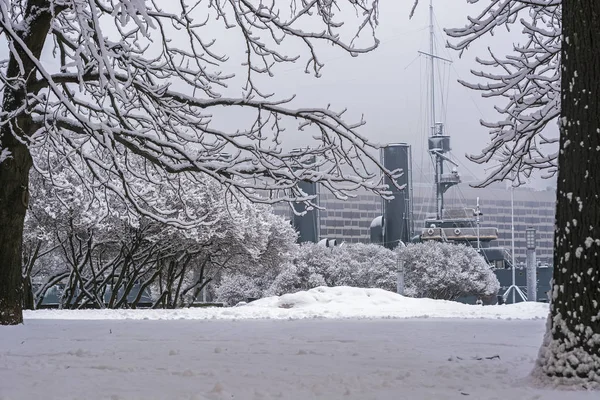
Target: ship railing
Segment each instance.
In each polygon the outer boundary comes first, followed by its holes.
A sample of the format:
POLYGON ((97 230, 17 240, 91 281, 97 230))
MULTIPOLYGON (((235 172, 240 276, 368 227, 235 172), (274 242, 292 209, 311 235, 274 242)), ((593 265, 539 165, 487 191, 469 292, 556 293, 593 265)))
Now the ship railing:
POLYGON ((510 268, 514 268, 513 264, 512 263, 512 255, 507 248, 503 248, 504 257, 505 259, 505 263, 508 263, 510 267, 510 268))

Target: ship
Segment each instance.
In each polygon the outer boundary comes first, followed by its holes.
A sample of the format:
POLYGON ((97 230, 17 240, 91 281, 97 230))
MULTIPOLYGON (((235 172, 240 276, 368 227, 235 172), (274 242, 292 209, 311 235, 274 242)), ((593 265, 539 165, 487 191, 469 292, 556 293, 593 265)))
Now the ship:
MULTIPOLYGON (((426 216, 422 230, 415 235, 414 228, 412 194, 412 165, 411 146, 405 143, 387 145, 381 151, 381 159, 385 168, 389 170, 402 169, 404 173, 395 184, 386 178, 394 196, 394 200, 383 200, 383 216, 375 219, 371 225, 371 242, 384 244, 387 248, 395 248, 399 243, 435 241, 466 245, 475 248, 497 276, 501 288, 491 303, 513 303, 527 300, 527 269, 522 265, 517 265, 514 258, 514 220, 512 224, 513 242, 512 251, 497 245, 498 231, 496 227, 482 224, 483 212, 478 201, 470 207, 452 208, 445 206, 444 197, 447 190, 461 183, 461 177, 458 171, 458 165, 450 156, 451 149, 450 136, 445 131, 445 124, 436 120, 436 108, 435 77, 436 61, 451 61, 435 55, 433 16, 433 1, 430 0, 429 11, 429 52, 419 52, 429 59, 429 96, 430 106, 428 145, 428 151, 434 166, 435 213, 426 216)), ((547 302, 552 274, 552 267, 547 265, 537 265, 535 277, 537 281, 536 300, 547 302)), ((475 302, 476 298, 463 298, 463 302, 475 302)))

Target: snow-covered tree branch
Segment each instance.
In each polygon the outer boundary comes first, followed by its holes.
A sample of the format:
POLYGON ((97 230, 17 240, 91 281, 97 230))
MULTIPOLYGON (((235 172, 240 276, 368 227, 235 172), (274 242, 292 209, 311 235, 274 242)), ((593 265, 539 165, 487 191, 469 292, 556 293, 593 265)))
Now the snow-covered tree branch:
MULTIPOLYGON (((3 74, 4 91, 18 85, 24 96, 24 105, 13 111, 4 110, 5 121, 23 114, 30 115, 35 130, 14 132, 22 141, 42 154, 55 153, 62 155, 59 159, 78 157, 82 165, 90 169, 96 180, 138 205, 140 200, 131 186, 136 179, 150 182, 169 179, 164 173, 192 172, 210 176, 224 185, 238 188, 243 195, 255 201, 276 202, 264 192, 273 192, 279 199, 306 198, 294 185, 300 180, 321 181, 325 187, 343 196, 348 189, 365 187, 378 191, 383 190, 375 174, 367 172, 357 157, 364 156, 378 162, 364 151, 372 146, 356 130, 364 121, 346 122, 341 113, 330 109, 292 108, 286 106, 290 99, 276 99, 276 95, 262 92, 257 81, 263 76, 276 74, 276 64, 296 62, 302 54, 283 54, 287 42, 300 41, 308 54, 307 69, 319 76, 323 64, 318 59, 316 50, 320 42, 330 43, 354 55, 374 49, 378 42, 374 39, 365 47, 354 46, 355 37, 344 38, 343 22, 334 10, 347 11, 349 5, 361 12, 355 24, 361 37, 372 34, 377 21, 376 2, 290 1, 283 5, 267 4, 241 0, 203 4, 198 2, 80 1, 47 2, 36 14, 49 18, 49 35, 54 44, 53 51, 57 67, 32 53, 22 37, 21 31, 36 29, 36 16, 28 16, 25 6, 2 9, 4 33, 15 50, 13 55, 20 67, 25 61, 32 65, 32 71, 21 71, 14 77, 3 74), (223 94, 236 77, 225 48, 219 49, 219 39, 204 39, 230 29, 242 35, 246 53, 246 82, 239 97, 229 97, 223 94), (311 130, 319 136, 316 145, 306 150, 291 152, 281 146, 287 119, 297 121, 297 130, 311 130), (229 115, 242 115, 239 126, 232 130, 222 128, 212 115, 223 110, 229 115), (131 173, 131 162, 138 162, 136 169, 147 170, 146 174, 131 173), (316 162, 308 165, 304 162, 307 155, 318 157, 316 162), (318 28, 307 30, 308 21, 318 28)), ((164 210, 151 207, 148 212, 162 216, 164 210)))
POLYGON ((460 51, 498 26, 520 24, 526 39, 524 45, 514 45, 514 54, 498 58, 492 53, 491 61, 479 62, 502 72, 477 72, 486 83, 466 85, 483 91, 485 95, 507 97, 507 106, 497 109, 507 117, 504 121, 487 125, 492 129, 492 143, 478 156, 472 157, 476 162, 499 161, 496 171, 483 184, 503 178, 515 171, 528 175, 535 167, 557 175, 557 195, 554 240, 554 261, 552 297, 546 332, 533 375, 545 383, 571 386, 588 389, 600 387, 600 320, 598 311, 600 302, 599 278, 600 216, 598 212, 600 129, 600 97, 597 92, 600 73, 600 2, 593 0, 492 0, 477 18, 470 18, 466 28, 446 30, 448 34, 462 40, 450 46, 460 51), (559 138, 545 138, 544 128, 556 118, 559 123, 559 138), (553 144, 554 152, 548 152, 543 148, 553 144))
MULTIPOLYGON (((62 285, 60 308, 94 307, 99 308, 136 307, 137 300, 131 298, 134 286, 150 290, 155 307, 173 308, 191 304, 206 284, 226 271, 242 271, 264 277, 271 269, 276 275, 280 264, 285 263, 296 248, 296 234, 291 225, 282 217, 274 215, 270 206, 250 203, 247 199, 237 202, 214 182, 189 189, 185 197, 185 212, 191 215, 209 215, 205 222, 193 228, 182 229, 122 211, 121 202, 113 196, 100 203, 79 185, 73 170, 66 168, 56 173, 54 183, 61 182, 61 186, 53 185, 36 174, 32 174, 34 184, 32 188, 33 200, 26 222, 25 241, 27 251, 22 273, 28 290, 29 307, 40 306, 47 290, 58 284, 62 285)), ((167 204, 177 195, 170 187, 160 191, 167 204)))
POLYGON ((455 40, 450 40, 449 47, 462 53, 475 41, 487 35, 493 35, 497 29, 519 26, 525 39, 523 43, 514 43, 511 55, 501 56, 488 47, 488 57, 477 57, 477 61, 484 69, 471 71, 479 80, 475 82, 460 82, 467 87, 480 91, 484 97, 498 97, 506 101, 495 109, 503 118, 497 121, 480 121, 490 130, 491 140, 480 154, 469 156, 476 163, 495 163, 494 169, 482 185, 509 177, 517 171, 515 178, 520 182, 523 176, 527 177, 535 170, 543 170, 546 177, 555 174, 557 168, 558 136, 546 130, 549 124, 557 122, 560 110, 560 89, 561 9, 559 0, 494 0, 489 2, 477 16, 469 18, 469 22, 464 28, 446 29, 446 33, 455 40))
POLYGON ((20 242, 28 199, 28 173, 33 165, 49 182, 55 179, 54 171, 66 164, 75 169, 86 190, 99 201, 110 194, 121 201, 132 214, 153 218, 184 229, 209 222, 204 216, 186 212, 184 199, 174 195, 172 203, 161 201, 160 188, 169 185, 180 195, 207 178, 224 187, 240 199, 245 198, 255 202, 310 201, 314 200, 296 186, 299 181, 317 182, 340 198, 350 195, 353 189, 364 188, 383 195, 389 194, 378 172, 381 166, 371 150, 376 147, 360 134, 363 118, 344 114, 344 109, 299 107, 293 94, 271 93, 268 80, 282 70, 280 66, 300 62, 308 72, 318 77, 324 66, 318 55, 327 46, 353 56, 373 50, 379 44, 373 33, 377 24, 378 0, 295 0, 279 1, 229 0, 217 1, 183 0, 175 2, 166 0, 1 0, 0 5, 0 33, 7 46, 0 61, 0 92, 3 100, 0 115, 0 223, 7 228, 0 240, 0 283, 0 294, 12 293, 0 301, 0 324, 20 322, 20 242), (292 151, 284 142, 289 135, 306 135, 308 146, 292 151))

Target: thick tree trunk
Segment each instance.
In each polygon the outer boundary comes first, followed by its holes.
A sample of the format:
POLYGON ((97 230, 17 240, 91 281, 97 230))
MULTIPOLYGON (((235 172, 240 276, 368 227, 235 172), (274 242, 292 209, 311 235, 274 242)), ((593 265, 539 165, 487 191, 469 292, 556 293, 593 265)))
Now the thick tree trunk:
POLYGON ((554 278, 551 309, 547 331, 534 374, 544 379, 550 378, 554 383, 583 386, 589 388, 600 388, 600 169, 600 0, 563 0, 562 11, 563 25, 561 99, 562 106, 554 256, 554 278))
MULTIPOLYGON (((0 150, 9 152, 9 158, 0 163, 0 325, 22 324, 22 239, 24 222, 28 201, 28 188, 29 172, 32 165, 32 160, 27 146, 23 143, 35 128, 28 115, 23 114, 14 118, 9 124, 5 124, 0 131, 0 150)), ((15 54, 11 53, 6 74, 11 81, 12 90, 6 86, 3 97, 2 110, 9 113, 19 109, 25 101, 28 86, 36 77, 34 65, 18 43, 13 43, 21 61, 22 69, 27 75, 23 76, 15 54)), ((29 24, 17 33, 35 58, 39 58, 49 30, 51 18, 48 0, 28 0, 24 19, 29 24)), ((4 36, 11 37, 5 31, 4 36)))

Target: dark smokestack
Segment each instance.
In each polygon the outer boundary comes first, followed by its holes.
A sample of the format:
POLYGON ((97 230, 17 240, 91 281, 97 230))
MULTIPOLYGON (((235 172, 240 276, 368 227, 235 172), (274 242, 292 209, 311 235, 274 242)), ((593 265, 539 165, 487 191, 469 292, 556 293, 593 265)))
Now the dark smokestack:
POLYGON ((413 233, 412 208, 412 170, 411 147, 407 144, 391 144, 381 149, 382 162, 385 168, 390 171, 401 169, 402 175, 396 180, 398 185, 404 189, 398 189, 387 176, 384 181, 388 185, 394 196, 394 200, 383 200, 383 234, 384 246, 391 249, 395 248, 400 241, 407 243, 409 242, 413 233))
MULTIPOLYGON (((294 214, 292 217, 292 223, 299 235, 298 240, 299 243, 306 242, 310 242, 317 243, 319 240, 318 209, 314 209, 306 211, 306 205, 303 203, 295 203, 293 206, 297 213, 307 212, 303 215, 298 215, 294 214)), ((317 195, 317 183, 302 181, 297 185, 308 195, 317 195)), ((316 199, 312 202, 316 203, 316 199)))

